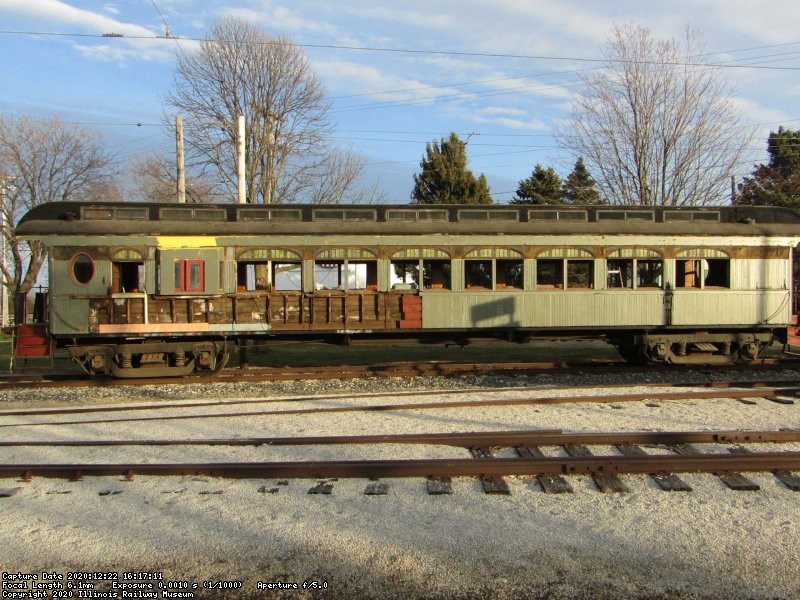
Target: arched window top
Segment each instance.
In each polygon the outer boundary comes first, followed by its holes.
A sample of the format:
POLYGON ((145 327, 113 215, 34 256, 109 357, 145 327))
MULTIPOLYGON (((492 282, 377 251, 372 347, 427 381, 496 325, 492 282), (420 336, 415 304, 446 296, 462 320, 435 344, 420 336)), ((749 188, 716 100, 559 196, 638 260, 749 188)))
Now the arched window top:
POLYGON ((629 258, 656 259, 663 257, 660 253, 654 250, 646 248, 623 248, 611 251, 608 255, 608 259, 629 258))
POLYGON ((392 259, 447 259, 451 258, 449 254, 442 250, 435 248, 412 248, 400 251, 392 255, 392 259))
POLYGON ((316 259, 322 260, 339 259, 376 259, 376 256, 374 252, 361 248, 337 248, 321 251, 316 255, 316 259))
POLYGON ((691 259, 695 258, 699 259, 704 258, 721 258, 725 259, 730 258, 728 254, 722 250, 711 248, 694 248, 678 251, 675 258, 680 258, 691 259))
POLYGON ((556 248, 552 249, 546 250, 537 255, 537 258, 593 258, 593 255, 589 251, 578 248, 556 248))
POLYGON ((258 248, 260 249, 252 249, 244 251, 238 256, 238 260, 285 260, 300 261, 300 255, 290 250, 282 249, 258 248))
POLYGON ((121 249, 114 253, 111 261, 140 261, 144 260, 143 256, 138 250, 130 249, 121 249))
POLYGON ((475 249, 465 253, 464 257, 465 259, 486 258, 514 258, 518 259, 522 257, 521 253, 515 250, 508 248, 483 248, 479 249, 475 249))

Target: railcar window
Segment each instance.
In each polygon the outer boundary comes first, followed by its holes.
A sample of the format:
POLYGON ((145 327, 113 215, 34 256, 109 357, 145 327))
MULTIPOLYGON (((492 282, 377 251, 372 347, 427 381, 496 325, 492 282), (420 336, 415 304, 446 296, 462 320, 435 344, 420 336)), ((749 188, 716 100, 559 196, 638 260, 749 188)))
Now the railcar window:
POLYGON ((205 261, 196 259, 186 260, 177 259, 174 264, 175 288, 175 292, 205 292, 205 275, 204 271, 205 261))
POLYGON ((447 210, 435 210, 421 209, 417 210, 411 209, 403 209, 401 210, 388 210, 386 214, 387 220, 392 221, 400 220, 403 221, 430 221, 432 220, 443 221, 447 220, 447 210))
POLYGON ((320 290, 362 290, 366 289, 377 290, 377 261, 352 259, 338 260, 322 259, 315 261, 315 289, 320 290))
POLYGON ((418 290, 419 286, 419 280, 420 260, 394 260, 391 262, 390 277, 390 286, 394 289, 400 288, 408 286, 418 290))
POLYGON ((112 261, 112 293, 127 293, 143 291, 145 278, 144 273, 144 261, 112 261))
POLYGON ((93 259, 85 253, 79 253, 72 258, 70 265, 70 270, 71 276, 74 282, 80 285, 87 285, 92 279, 95 272, 95 264, 93 259))
POLYGON ((312 215, 313 221, 373 221, 377 220, 377 211, 372 209, 314 209, 312 215))
POLYGON ((591 260, 567 260, 567 286, 569 289, 580 288, 594 288, 593 273, 593 268, 594 262, 591 260))
POLYGON ((538 289, 554 289, 563 288, 564 282, 564 277, 563 273, 564 261, 560 259, 540 259, 536 261, 536 280, 538 289))
POLYGON ((664 220, 667 222, 706 221, 715 222, 719 222, 721 218, 720 212, 712 210, 708 211, 670 210, 666 210, 664 213, 664 220))
POLYGON ((423 287, 426 289, 451 289, 451 269, 449 260, 434 260, 422 259, 423 277, 423 287))
POLYGON ((597 219, 601 221, 608 220, 642 221, 654 221, 655 216, 653 210, 627 210, 623 211, 615 210, 599 210, 597 213, 597 219))
POLYGON ((524 269, 522 259, 516 259, 508 260, 506 259, 498 259, 496 262, 496 289, 523 289, 523 273, 524 269))
POLYGON ((528 211, 528 219, 531 221, 545 220, 560 221, 588 221, 588 212, 584 210, 555 210, 535 209, 528 211))
POLYGON ((636 259, 637 287, 644 288, 663 288, 663 262, 660 260, 648 260, 636 259))
POLYGON ((701 279, 700 275, 702 266, 700 260, 678 260, 676 263, 676 288, 699 288, 701 279))
POLYGON ((492 289, 492 260, 467 260, 465 263, 465 284, 467 288, 492 289))
POLYGON ((482 210, 466 209, 458 211, 458 220, 463 221, 485 220, 492 221, 519 221, 519 213, 515 210, 482 210))
POLYGON ((620 259, 618 260, 609 260, 607 263, 607 286, 609 289, 618 288, 633 288, 634 278, 633 279, 634 265, 634 259, 620 259))
POLYGON ((704 287, 715 287, 730 288, 730 261, 727 259, 706 259, 703 266, 704 276, 704 287))
POLYGON ((252 208, 241 208, 237 209, 237 220, 244 221, 265 221, 269 220, 276 221, 302 221, 302 211, 299 209, 270 209, 263 207, 254 207, 252 208))
POLYGON ((237 265, 237 291, 244 292, 275 290, 282 291, 300 291, 302 287, 302 267, 300 261, 240 261, 237 265))
POLYGON ((730 288, 730 259, 724 258, 705 258, 701 259, 676 260, 676 288, 707 288, 711 287, 722 288, 730 288))
POLYGON ((451 264, 449 259, 415 259, 411 260, 391 260, 390 275, 390 287, 397 289, 408 287, 414 289, 451 289, 451 264), (422 283, 419 277, 420 271, 422 275, 422 283))
POLYGON ((607 285, 608 289, 621 288, 632 289, 662 287, 663 275, 662 260, 635 259, 610 259, 607 264, 607 285))

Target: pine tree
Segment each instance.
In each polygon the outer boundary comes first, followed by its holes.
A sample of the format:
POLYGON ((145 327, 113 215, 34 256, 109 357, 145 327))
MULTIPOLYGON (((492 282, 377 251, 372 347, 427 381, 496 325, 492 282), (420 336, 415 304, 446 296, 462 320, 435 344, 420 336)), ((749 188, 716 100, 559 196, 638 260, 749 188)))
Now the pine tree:
POLYGON ((738 187, 739 192, 736 202, 743 204, 800 207, 800 131, 787 130, 780 127, 778 132, 771 132, 768 139, 769 164, 756 166, 751 177, 747 177, 738 187))
POLYGON ((526 179, 520 181, 516 193, 516 197, 509 202, 515 204, 533 204, 546 205, 563 204, 564 193, 562 187, 562 180, 551 166, 546 169, 537 163, 531 176, 526 179))
POLYGON ((601 198, 596 186, 596 182, 591 175, 585 165, 583 159, 579 157, 575 164, 574 168, 564 183, 563 190, 565 203, 572 204, 600 204, 604 203, 601 198))
POLYGON ((491 204, 492 200, 486 178, 482 173, 478 179, 467 167, 466 143, 459 139, 457 133, 451 133, 448 140, 442 139, 440 143, 435 140, 431 143, 426 144, 426 153, 420 162, 421 172, 414 175, 415 185, 411 195, 413 202, 421 204, 445 204, 450 203, 491 204))

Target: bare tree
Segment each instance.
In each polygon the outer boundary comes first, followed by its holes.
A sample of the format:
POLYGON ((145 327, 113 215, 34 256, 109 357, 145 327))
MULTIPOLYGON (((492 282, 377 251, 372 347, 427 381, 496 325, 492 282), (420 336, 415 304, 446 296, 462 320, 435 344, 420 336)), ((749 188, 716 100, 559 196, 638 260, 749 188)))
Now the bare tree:
POLYGON ((3 264, 2 270, 9 292, 25 294, 32 288, 46 256, 45 249, 40 242, 18 240, 15 231, 15 225, 24 212, 38 205, 49 202, 88 199, 120 199, 118 188, 112 184, 112 160, 103 150, 97 134, 66 124, 58 118, 36 121, 26 118, 7 120, 0 117, 0 173, 3 177, 4 189, 2 232, 13 259, 10 265, 3 264))
POLYGON ((325 165, 315 177, 309 179, 305 195, 313 204, 334 204, 346 199, 353 203, 366 204, 381 203, 385 196, 376 185, 369 188, 357 187, 356 183, 364 168, 364 158, 358 153, 348 150, 338 148, 331 151, 325 159, 325 165))
MULTIPOLYGON (((176 203, 177 171, 175 160, 160 154, 152 154, 134 158, 130 168, 133 182, 138 198, 149 202, 170 203, 176 203)), ((200 203, 223 202, 225 197, 225 190, 210 177, 196 176, 189 176, 186 181, 186 198, 188 203, 200 203)))
POLYGON ((687 27, 683 40, 655 41, 647 28, 630 25, 613 27, 605 53, 606 65, 603 71, 583 76, 585 91, 575 102, 571 119, 557 130, 558 141, 576 156, 583 156, 609 201, 616 204, 669 205, 699 205, 716 202, 724 195, 731 173, 748 143, 729 100, 730 92, 718 69, 698 63, 702 50, 698 35, 687 27))
MULTIPOLYGON (((329 118, 330 106, 321 83, 310 68, 305 54, 286 37, 272 37, 262 30, 238 18, 228 17, 216 21, 196 51, 179 51, 173 92, 166 97, 167 104, 184 117, 187 161, 204 172, 215 171, 233 197, 237 188, 235 173, 235 146, 237 117, 244 114, 246 122, 246 169, 247 201, 251 203, 288 202, 307 200, 317 178, 335 177, 340 174, 333 170, 342 162, 330 159, 327 142, 331 129, 329 118)), ((339 199, 326 195, 326 201, 339 199)))

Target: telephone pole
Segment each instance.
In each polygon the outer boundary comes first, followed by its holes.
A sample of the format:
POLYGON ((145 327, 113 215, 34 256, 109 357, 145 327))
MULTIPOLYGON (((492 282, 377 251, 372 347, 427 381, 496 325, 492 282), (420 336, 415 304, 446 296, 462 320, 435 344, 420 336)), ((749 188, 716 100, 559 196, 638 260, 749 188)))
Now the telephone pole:
POLYGON ((6 186, 8 181, 12 181, 15 178, 11 176, 0 175, 0 237, 2 237, 2 245, 0 261, 2 262, 2 280, 0 286, 2 292, 1 302, 2 316, 0 320, 1 325, 4 329, 10 325, 8 315, 9 309, 8 294, 7 263, 7 217, 6 204, 7 190, 6 186))

